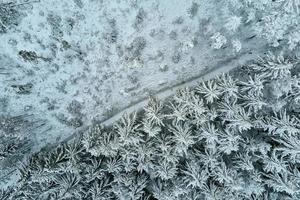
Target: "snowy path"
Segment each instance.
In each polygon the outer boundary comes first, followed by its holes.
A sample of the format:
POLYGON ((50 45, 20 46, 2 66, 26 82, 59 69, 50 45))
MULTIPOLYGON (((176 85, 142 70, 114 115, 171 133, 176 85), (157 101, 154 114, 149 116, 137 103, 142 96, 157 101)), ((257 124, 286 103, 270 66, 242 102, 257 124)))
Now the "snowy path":
MULTIPOLYGON (((211 68, 203 74, 192 78, 188 80, 181 84, 175 85, 171 87, 165 88, 153 95, 159 99, 165 99, 175 94, 177 90, 182 88, 189 87, 197 85, 198 82, 211 79, 223 73, 226 73, 235 68, 243 65, 252 60, 256 59, 260 56, 259 52, 255 53, 245 52, 238 57, 232 57, 224 60, 220 62, 215 66, 211 68)), ((140 110, 147 105, 149 98, 144 98, 139 101, 132 104, 115 114, 111 117, 107 119, 102 121, 101 124, 105 126, 111 126, 115 122, 122 118, 125 113, 131 113, 135 111, 139 111, 140 110)), ((74 134, 65 139, 64 142, 66 142, 71 140, 88 129, 90 125, 85 126, 80 128, 76 130, 74 134)), ((263 49, 265 48, 260 48, 263 49)))

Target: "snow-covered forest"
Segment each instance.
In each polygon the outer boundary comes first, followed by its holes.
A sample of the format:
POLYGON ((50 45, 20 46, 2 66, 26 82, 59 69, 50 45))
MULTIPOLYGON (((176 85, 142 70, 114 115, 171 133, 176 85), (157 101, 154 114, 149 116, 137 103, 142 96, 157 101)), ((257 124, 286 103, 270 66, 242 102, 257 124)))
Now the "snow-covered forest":
POLYGON ((62 0, 0 0, 0 199, 7 200, 29 199, 44 200, 107 200, 111 199, 130 200, 233 200, 300 200, 300 57, 299 53, 300 33, 300 0, 203 0, 165 0, 119 0, 115 1, 77 0, 68 1, 62 0))

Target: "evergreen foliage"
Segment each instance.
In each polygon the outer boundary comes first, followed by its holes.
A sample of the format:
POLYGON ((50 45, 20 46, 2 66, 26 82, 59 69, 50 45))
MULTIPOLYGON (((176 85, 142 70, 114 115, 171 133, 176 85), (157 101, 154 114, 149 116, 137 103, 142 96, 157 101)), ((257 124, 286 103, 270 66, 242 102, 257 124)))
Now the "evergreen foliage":
POLYGON ((65 199, 107 200, 112 199, 130 200, 147 199, 171 200, 202 199, 208 200, 216 199, 220 200, 237 199, 245 200, 264 199, 300 199, 300 151, 299 132, 300 128, 298 103, 300 78, 297 73, 297 62, 282 55, 276 56, 272 55, 261 59, 258 63, 247 65, 248 76, 238 78, 228 74, 224 74, 211 80, 201 82, 197 87, 179 89, 173 97, 164 101, 152 98, 144 110, 126 115, 110 127, 105 127, 97 123, 79 137, 50 150, 45 149, 31 156, 19 169, 20 179, 17 186, 0 192, 0 199, 65 199), (285 79, 292 79, 290 89, 274 96, 273 85, 285 79))

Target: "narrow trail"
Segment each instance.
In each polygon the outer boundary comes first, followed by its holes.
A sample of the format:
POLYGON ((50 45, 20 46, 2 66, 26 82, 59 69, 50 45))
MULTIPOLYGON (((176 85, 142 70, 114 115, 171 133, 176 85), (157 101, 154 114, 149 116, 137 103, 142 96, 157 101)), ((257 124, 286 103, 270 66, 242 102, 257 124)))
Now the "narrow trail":
MULTIPOLYGON (((173 95, 179 89, 183 88, 197 85, 198 82, 208 80, 213 78, 223 73, 226 73, 239 66, 245 65, 246 63, 250 61, 258 58, 261 52, 252 53, 251 51, 247 51, 237 56, 231 57, 220 62, 216 65, 205 72, 204 73, 184 81, 184 83, 177 84, 163 89, 157 92, 154 96, 159 99, 165 99, 173 95)), ((115 122, 122 118, 125 113, 131 113, 135 111, 139 111, 140 110, 147 105, 149 98, 147 97, 131 104, 122 110, 117 113, 113 114, 112 117, 99 122, 105 126, 111 126, 115 122)), ((70 136, 63 140, 64 143, 71 140, 88 129, 90 125, 86 125, 76 130, 76 131, 70 136)), ((53 144, 50 146, 54 146, 57 144, 53 144)))

